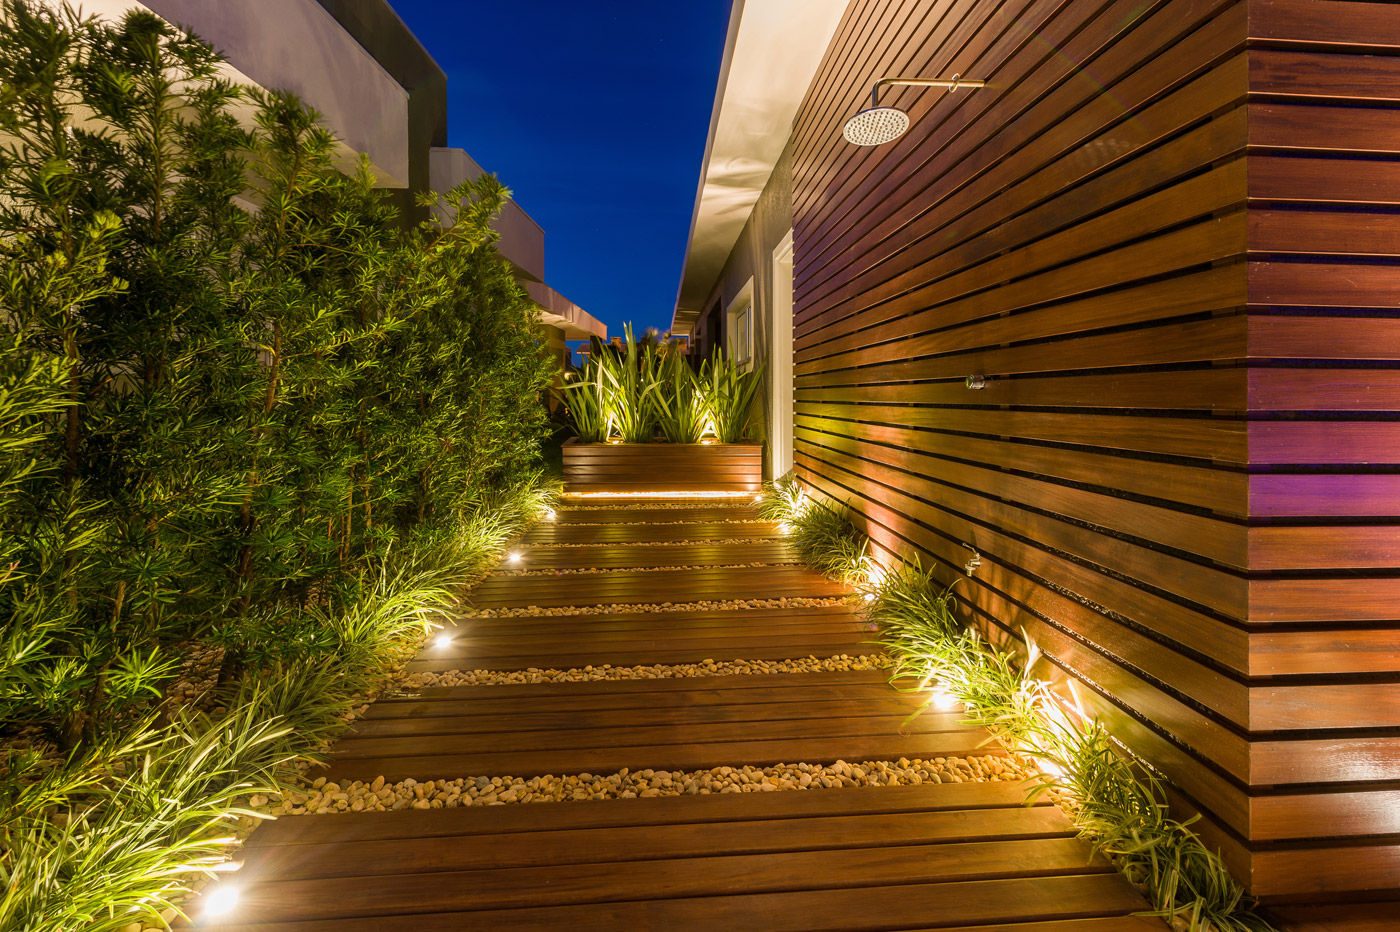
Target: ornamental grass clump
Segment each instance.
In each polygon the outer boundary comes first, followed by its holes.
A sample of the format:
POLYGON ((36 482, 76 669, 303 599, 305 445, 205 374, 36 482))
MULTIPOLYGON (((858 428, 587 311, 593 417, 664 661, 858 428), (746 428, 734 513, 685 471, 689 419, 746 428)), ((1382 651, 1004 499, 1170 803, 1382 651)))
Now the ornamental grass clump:
POLYGON ((868 542, 851 521, 849 509, 843 504, 814 499, 792 476, 765 483, 763 500, 758 510, 761 517, 780 522, 783 530, 793 541, 805 559, 827 575, 847 583, 858 584, 867 581, 872 570, 868 555, 868 542))
MULTIPOLYGON (((1272 927, 1254 912, 1254 904, 1220 859, 1189 828, 1191 822, 1172 819, 1162 778, 1112 740, 1102 723, 1079 710, 1068 711, 1036 671, 1046 661, 1029 638, 991 642, 956 617, 954 593, 917 565, 901 563, 883 572, 867 574, 871 618, 880 625, 882 646, 895 663, 893 682, 933 691, 933 700, 954 699, 965 708, 967 723, 985 728, 1012 752, 1035 760, 1040 769, 1030 793, 1056 792, 1082 834, 1148 896, 1155 914, 1201 932, 1266 932, 1272 927)), ((840 506, 817 500, 791 477, 766 485, 761 515, 787 523, 805 556, 826 572, 851 566, 852 538, 862 538, 840 506)))
POLYGON ((665 440, 670 443, 694 444, 713 433, 713 417, 700 379, 686 357, 672 350, 658 359, 656 388, 650 396, 659 428, 665 440))
POLYGON ((761 368, 746 370, 716 348, 702 366, 699 378, 714 435, 718 442, 726 444, 738 443, 751 437, 750 429, 753 408, 762 380, 761 368))
POLYGON ((761 370, 747 370, 727 357, 718 347, 696 372, 689 359, 671 346, 657 346, 649 336, 637 341, 629 323, 621 348, 595 340, 586 364, 576 381, 560 389, 578 438, 584 442, 646 443, 655 441, 658 431, 667 443, 699 443, 711 438, 720 443, 737 443, 752 438, 753 410, 762 381, 761 370))

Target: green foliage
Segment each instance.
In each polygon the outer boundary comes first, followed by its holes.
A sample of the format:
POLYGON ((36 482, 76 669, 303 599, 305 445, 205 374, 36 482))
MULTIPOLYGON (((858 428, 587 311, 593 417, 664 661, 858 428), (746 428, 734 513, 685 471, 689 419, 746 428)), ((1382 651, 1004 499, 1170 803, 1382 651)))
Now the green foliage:
POLYGON ((603 366, 593 363, 591 359, 579 380, 563 387, 561 391, 577 437, 584 442, 598 443, 605 442, 612 435, 613 413, 613 395, 603 366))
POLYGON ((667 347, 655 347, 649 337, 636 340, 629 323, 621 349, 596 340, 580 380, 561 389, 578 438, 586 442, 602 442, 613 437, 629 444, 655 441, 658 429, 668 443, 700 443, 704 437, 713 437, 721 443, 736 443, 750 438, 752 408, 762 381, 761 370, 745 371, 717 348, 697 373, 687 358, 667 347))
POLYGON ((451 535, 487 495, 533 469, 547 424, 541 396, 550 366, 537 346, 537 313, 496 251, 491 223, 509 194, 489 175, 431 200, 436 221, 407 231, 364 165, 349 175, 335 167, 335 139, 293 95, 240 89, 219 78, 220 58, 207 44, 138 10, 111 25, 28 0, 0 0, 0 320, 0 721, 42 723, 65 748, 141 720, 178 665, 169 645, 210 636, 227 647, 226 680, 269 653, 277 631, 296 629, 319 649, 334 642, 310 606, 351 600, 387 554, 432 531, 451 535))
POLYGON ((60 766, 27 752, 1 760, 0 927, 31 930, 117 928, 153 914, 218 861, 241 796, 277 783, 290 756, 313 754, 341 728, 348 706, 454 602, 452 594, 549 502, 536 473, 551 366, 537 344, 537 312, 496 250, 492 222, 509 193, 489 175, 429 200, 435 221, 407 230, 363 164, 350 174, 338 169, 335 139, 293 95, 238 89, 220 78, 220 58, 203 42, 141 10, 109 24, 36 0, 0 0, 0 363, 0 728, 35 727, 68 756, 60 766), (222 677, 202 707, 228 709, 215 720, 164 700, 190 642, 224 647, 222 677))
POLYGON ((780 522, 784 533, 790 536, 806 560, 827 575, 851 584, 863 583, 869 578, 872 567, 867 552, 868 542, 851 521, 849 509, 842 504, 812 498, 795 478, 789 476, 764 484, 764 496, 758 510, 765 519, 780 522))
POLYGON ((660 431, 667 442, 692 444, 699 443, 711 429, 712 419, 700 379, 685 356, 677 352, 668 352, 657 360, 655 388, 650 397, 660 431))
MULTIPOLYGON (((1132 881, 1147 892, 1156 914, 1183 921, 1190 929, 1220 932, 1268 932, 1270 925, 1253 912, 1253 904, 1219 859, 1184 823, 1170 818, 1165 788, 1158 777, 1115 745, 1099 720, 1067 712, 1046 683, 1034 674, 1042 658, 1032 642, 991 643, 955 617, 953 590, 938 586, 931 574, 914 565, 899 564, 886 573, 863 573, 880 581, 867 587, 874 599, 869 612, 882 629, 882 645, 895 662, 894 681, 916 682, 962 704, 969 723, 984 727, 1012 751, 1034 758, 1042 769, 1032 793, 1055 789, 1065 794, 1078 829, 1132 881)), ((850 579, 856 553, 865 565, 864 543, 841 507, 814 499, 791 477, 767 485, 760 513, 770 520, 786 521, 806 558, 828 573, 850 579)))
POLYGON ((749 431, 753 406, 762 381, 761 367, 746 371, 716 349, 702 367, 700 378, 713 432, 719 443, 737 443, 751 437, 749 431))

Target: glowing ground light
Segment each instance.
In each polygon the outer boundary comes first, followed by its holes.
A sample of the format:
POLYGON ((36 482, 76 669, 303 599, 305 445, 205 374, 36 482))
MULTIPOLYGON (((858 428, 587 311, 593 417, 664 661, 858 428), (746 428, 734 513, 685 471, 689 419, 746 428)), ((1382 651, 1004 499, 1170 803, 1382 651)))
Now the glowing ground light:
POLYGON ((792 525, 788 522, 784 521, 779 523, 779 529, 781 533, 786 535, 791 533, 793 529, 792 525))
POLYGON ((930 704, 940 711, 950 711, 954 709, 958 706, 958 701, 952 694, 940 688, 931 691, 930 698, 930 704))
POLYGON ((557 516, 556 510, 547 507, 544 511, 544 518, 551 521, 555 520, 557 516))
POLYGON ((453 638, 450 634, 444 633, 438 635, 434 640, 434 647, 440 649, 444 649, 451 646, 453 642, 453 638))
POLYGON ((223 916, 229 913, 237 906, 240 894, 237 887, 229 884, 220 884, 205 892, 201 899, 203 916, 213 918, 223 916))
POLYGON ((864 601, 869 602, 873 602, 876 597, 875 593, 871 592, 866 592, 863 597, 864 601))
POLYGON ((570 500, 645 499, 723 499, 732 500, 748 497, 754 493, 746 491, 696 491, 692 490, 607 492, 588 492, 566 491, 562 493, 563 497, 570 500))
POLYGON ((518 564, 522 562, 523 558, 523 554, 518 551, 513 551, 509 553, 507 558, 509 563, 514 564, 518 564))

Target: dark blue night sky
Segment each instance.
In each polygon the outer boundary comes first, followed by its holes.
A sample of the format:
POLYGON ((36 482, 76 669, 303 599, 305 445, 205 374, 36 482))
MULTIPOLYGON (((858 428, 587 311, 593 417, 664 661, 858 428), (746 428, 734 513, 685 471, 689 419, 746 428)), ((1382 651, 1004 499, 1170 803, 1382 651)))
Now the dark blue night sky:
POLYGON ((728 20, 729 0, 506 0, 495 2, 443 0, 390 0, 448 76, 449 144, 465 149, 480 165, 497 174, 546 233, 546 278, 549 284, 620 333, 622 321, 666 329, 673 310, 728 20))

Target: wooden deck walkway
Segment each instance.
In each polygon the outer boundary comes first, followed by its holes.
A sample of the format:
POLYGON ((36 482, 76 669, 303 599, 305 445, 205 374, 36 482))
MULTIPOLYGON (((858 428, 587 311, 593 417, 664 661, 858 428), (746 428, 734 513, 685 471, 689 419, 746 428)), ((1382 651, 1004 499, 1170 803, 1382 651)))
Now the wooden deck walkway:
MULTIPOLYGON (((1103 860, 1092 857, 1057 808, 1026 805, 1016 783, 957 783, 521 804, 289 817, 259 827, 245 847, 239 908, 222 929, 325 932, 545 929, 964 930, 968 932, 1161 932, 1162 922, 1130 916, 1146 904, 1103 860)), ((809 762, 896 760, 986 753, 985 735, 950 713, 927 712, 909 719, 919 701, 890 689, 881 671, 846 671, 434 687, 377 702, 336 748, 328 773, 335 780, 555 775, 809 762)), ((840 588, 801 566, 773 525, 756 520, 750 506, 700 504, 682 509, 573 507, 531 532, 520 548, 525 571, 605 568, 601 572, 494 574, 472 592, 476 607, 526 610, 515 617, 462 618, 447 648, 427 647, 411 666, 413 671, 504 670, 751 661, 873 653, 870 628, 849 604, 675 611, 615 610, 583 615, 548 615, 547 607, 628 605, 841 595, 840 588)))

